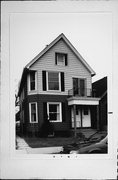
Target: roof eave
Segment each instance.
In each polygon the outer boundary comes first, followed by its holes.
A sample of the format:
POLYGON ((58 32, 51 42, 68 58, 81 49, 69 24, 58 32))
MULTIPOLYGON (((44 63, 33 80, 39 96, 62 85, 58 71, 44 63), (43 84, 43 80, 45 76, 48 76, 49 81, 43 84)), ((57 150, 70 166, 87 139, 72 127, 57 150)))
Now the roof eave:
POLYGON ((24 68, 22 74, 20 84, 18 90, 18 98, 20 95, 21 91, 24 79, 24 78, 26 75, 28 71, 28 69, 26 68, 24 68))

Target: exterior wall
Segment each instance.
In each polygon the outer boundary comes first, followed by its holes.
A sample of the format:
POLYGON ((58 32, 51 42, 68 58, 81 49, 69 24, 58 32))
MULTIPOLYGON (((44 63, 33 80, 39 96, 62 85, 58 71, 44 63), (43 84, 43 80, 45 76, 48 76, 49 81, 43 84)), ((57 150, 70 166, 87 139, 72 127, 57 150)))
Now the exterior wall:
POLYGON ((22 90, 19 98, 20 106, 20 118, 21 128, 21 132, 23 133, 27 130, 24 128, 27 120, 27 116, 26 112, 27 106, 26 101, 27 103, 27 83, 25 80, 24 85, 24 86, 22 90))
POLYGON ((107 130, 107 118, 108 120, 107 113, 108 115, 107 110, 107 94, 105 97, 101 99, 100 104, 99 108, 100 106, 100 116, 99 114, 100 118, 100 129, 103 130, 107 130))
POLYGON ((96 129, 97 127, 97 106, 90 106, 91 114, 91 128, 96 129))
POLYGON ((45 94, 40 95, 36 94, 38 95, 31 95, 27 96, 27 101, 25 105, 25 127, 24 127, 26 131, 30 131, 34 128, 38 133, 38 130, 40 135, 40 131, 44 121, 44 114, 43 103, 46 102, 58 102, 65 103, 65 120, 61 122, 55 122, 53 123, 54 127, 54 130, 57 131, 67 131, 70 129, 71 121, 70 116, 71 118, 70 113, 70 107, 68 107, 67 100, 67 96, 55 95, 43 95, 45 94), (38 118, 38 123, 34 124, 33 123, 29 123, 29 103, 31 102, 37 102, 38 118))
MULTIPOLYGON (((45 121, 44 114, 43 103, 46 102, 58 102, 65 103, 65 120, 64 120, 61 122, 54 122, 52 123, 54 127, 54 131, 58 133, 59 132, 63 132, 67 131, 68 132, 72 129, 71 116, 71 106, 68 106, 67 101, 67 96, 62 95, 46 95, 44 94, 40 95, 36 94, 38 95, 29 95, 24 103, 24 110, 25 124, 24 122, 22 129, 23 127, 23 132, 26 133, 34 131, 38 133, 38 135, 40 135, 42 126, 44 121, 45 121), (37 107, 38 119, 38 123, 32 124, 34 123, 30 123, 29 116, 29 103, 31 103, 32 102, 37 102, 37 107)), ((87 106, 90 108, 91 120, 91 128, 96 129, 97 127, 97 113, 96 106, 87 106)), ((81 108, 85 106, 80 106, 81 108)), ((84 126, 83 128, 85 128, 84 126)))
MULTIPOLYGON (((61 93, 61 95, 66 95, 68 94, 68 90, 73 88, 73 84, 72 79, 74 77, 81 78, 85 78, 87 79, 86 84, 86 88, 90 88, 91 90, 91 75, 90 73, 85 67, 78 59, 72 51, 65 43, 63 40, 61 40, 56 44, 49 50, 38 60, 32 65, 30 69, 32 70, 36 70, 37 72, 37 90, 33 92, 28 92, 29 96, 31 94, 53 94, 54 92, 45 91, 45 93, 42 89, 42 70, 49 71, 53 71, 64 72, 65 74, 65 91, 61 93), (68 64, 67 66, 63 66, 55 65, 55 52, 67 53, 68 55, 68 64)), ((56 95, 60 94, 60 93, 61 92, 55 92, 56 95)), ((28 86, 28 81, 29 77, 27 79, 27 84, 28 86)))
POLYGON ((107 113, 108 115, 107 108, 107 77, 105 77, 97 81, 92 84, 92 87, 95 91, 97 96, 102 98, 101 99, 99 102, 99 114, 100 122, 99 124, 100 130, 107 130, 107 122, 108 118, 107 113))

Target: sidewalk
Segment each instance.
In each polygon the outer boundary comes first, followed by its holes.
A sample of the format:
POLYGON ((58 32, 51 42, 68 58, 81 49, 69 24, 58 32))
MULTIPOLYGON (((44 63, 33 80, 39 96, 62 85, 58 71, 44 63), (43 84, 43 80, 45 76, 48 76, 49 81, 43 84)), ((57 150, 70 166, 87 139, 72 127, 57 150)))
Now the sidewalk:
POLYGON ((26 149, 31 148, 29 146, 24 139, 18 136, 16 137, 17 141, 17 144, 18 150, 26 149))
POLYGON ((52 147, 38 148, 33 148, 29 147, 29 146, 24 139, 18 136, 17 136, 16 140, 17 138, 17 153, 22 154, 20 153, 25 154, 51 154, 58 153, 63 150, 63 147, 61 146, 56 147, 52 147))
POLYGON ((27 152, 28 154, 27 149, 30 149, 29 145, 26 143, 24 139, 18 136, 16 137, 17 145, 17 151, 16 149, 17 154, 27 154, 27 152))

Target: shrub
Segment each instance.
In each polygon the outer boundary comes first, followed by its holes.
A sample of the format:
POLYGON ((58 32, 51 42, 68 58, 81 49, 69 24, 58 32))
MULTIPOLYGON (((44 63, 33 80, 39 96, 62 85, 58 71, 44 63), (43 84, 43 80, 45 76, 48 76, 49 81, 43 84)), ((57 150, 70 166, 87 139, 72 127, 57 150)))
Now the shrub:
POLYGON ((41 136, 44 137, 48 137, 48 135, 50 135, 54 133, 54 128, 52 123, 48 120, 47 120, 42 124, 41 131, 41 136))

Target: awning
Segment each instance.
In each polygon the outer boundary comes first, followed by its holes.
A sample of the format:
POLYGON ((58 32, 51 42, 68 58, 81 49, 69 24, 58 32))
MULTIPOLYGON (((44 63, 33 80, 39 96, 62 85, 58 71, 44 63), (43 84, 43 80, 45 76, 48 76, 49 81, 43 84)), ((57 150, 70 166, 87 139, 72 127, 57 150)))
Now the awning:
POLYGON ((90 97, 71 97, 66 100, 68 100, 68 104, 69 106, 72 105, 99 105, 99 102, 100 98, 90 97))

